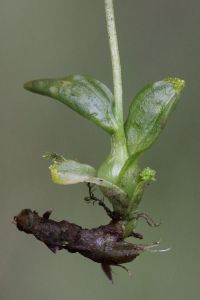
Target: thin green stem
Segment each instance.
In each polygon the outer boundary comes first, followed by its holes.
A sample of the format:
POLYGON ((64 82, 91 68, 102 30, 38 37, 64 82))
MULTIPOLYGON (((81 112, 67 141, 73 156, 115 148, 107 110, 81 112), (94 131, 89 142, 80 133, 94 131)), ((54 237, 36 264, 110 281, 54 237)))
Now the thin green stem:
POLYGON ((109 40, 110 49, 112 65, 113 79, 114 92, 115 102, 115 113, 118 123, 119 127, 119 131, 123 132, 123 112, 122 87, 121 68, 119 52, 118 45, 117 35, 116 30, 114 13, 113 0, 105 0, 105 8, 107 25, 107 29, 109 40))

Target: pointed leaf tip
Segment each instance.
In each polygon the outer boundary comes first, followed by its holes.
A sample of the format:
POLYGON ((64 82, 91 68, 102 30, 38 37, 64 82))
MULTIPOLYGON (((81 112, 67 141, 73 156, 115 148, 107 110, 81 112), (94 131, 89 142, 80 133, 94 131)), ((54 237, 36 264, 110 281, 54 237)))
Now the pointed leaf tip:
POLYGON ((32 81, 28 81, 24 83, 24 86, 23 84, 24 89, 29 90, 31 90, 32 86, 32 81))
POLYGON ((32 81, 29 81, 24 83, 24 89, 25 89, 34 93, 38 93, 44 95, 48 94, 47 93, 47 90, 45 89, 44 82, 41 80, 36 80, 32 81))

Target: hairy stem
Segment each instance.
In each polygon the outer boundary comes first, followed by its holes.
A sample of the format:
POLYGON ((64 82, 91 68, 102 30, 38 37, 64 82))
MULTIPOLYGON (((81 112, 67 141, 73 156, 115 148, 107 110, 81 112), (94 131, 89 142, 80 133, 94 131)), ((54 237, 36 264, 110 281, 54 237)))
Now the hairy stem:
POLYGON ((117 35, 116 30, 114 13, 113 0, 105 0, 105 8, 107 25, 107 29, 109 40, 110 49, 112 65, 113 79, 114 92, 115 102, 115 115, 116 115, 119 127, 119 130, 123 132, 123 112, 122 91, 122 87, 121 68, 120 59, 118 45, 117 35))

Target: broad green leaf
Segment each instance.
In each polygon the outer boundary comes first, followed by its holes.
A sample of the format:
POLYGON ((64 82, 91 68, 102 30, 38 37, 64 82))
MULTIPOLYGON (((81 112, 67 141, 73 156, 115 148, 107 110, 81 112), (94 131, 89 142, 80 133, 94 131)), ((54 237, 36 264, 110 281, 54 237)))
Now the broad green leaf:
POLYGON ((63 161, 56 161, 49 167, 51 172, 52 179, 54 183, 59 184, 66 185, 80 183, 82 182, 95 184, 101 188, 104 194, 110 201, 115 209, 120 211, 123 209, 128 207, 128 201, 127 194, 121 189, 117 186, 108 181, 101 178, 96 177, 96 170, 92 167, 88 165, 79 163, 75 161, 69 160, 65 160, 63 161))
POLYGON ((104 84, 97 80, 89 76, 76 75, 72 75, 64 78, 58 79, 45 79, 30 81, 24 84, 24 88, 35 93, 48 96, 58 100, 66 105, 86 118, 92 121, 96 124, 101 127, 106 131, 112 134, 116 129, 117 126, 113 111, 114 102, 112 93, 110 91, 104 84))
POLYGON ((125 129, 127 140, 127 144, 129 152, 131 156, 136 156, 144 151, 150 147, 155 141, 164 127, 170 115, 174 109, 176 105, 179 98, 180 93, 185 85, 185 81, 175 78, 170 78, 163 80, 147 86, 137 94, 133 102, 130 107, 129 115, 125 124, 125 129))

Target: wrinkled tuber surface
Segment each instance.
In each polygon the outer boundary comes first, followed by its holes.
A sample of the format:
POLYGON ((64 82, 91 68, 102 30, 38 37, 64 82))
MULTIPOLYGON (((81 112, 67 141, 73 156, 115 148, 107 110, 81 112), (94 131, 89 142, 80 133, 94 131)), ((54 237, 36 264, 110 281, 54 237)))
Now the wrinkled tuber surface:
POLYGON ((14 218, 16 225, 19 230, 29 234, 33 234, 37 239, 41 241, 51 250, 55 253, 59 250, 65 249, 72 253, 77 252, 86 257, 98 263, 102 263, 102 267, 108 278, 112 280, 111 265, 119 266, 121 264, 129 262, 135 259, 140 253, 144 251, 145 246, 132 244, 124 241, 124 226, 122 222, 118 221, 112 221, 107 225, 100 226, 92 229, 84 229, 77 225, 64 220, 60 222, 49 219, 50 211, 43 214, 43 217, 39 216, 37 212, 29 209, 24 209, 16 216, 14 218))

